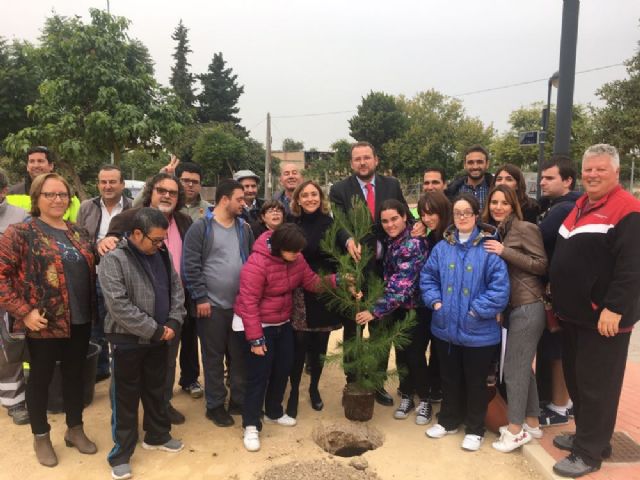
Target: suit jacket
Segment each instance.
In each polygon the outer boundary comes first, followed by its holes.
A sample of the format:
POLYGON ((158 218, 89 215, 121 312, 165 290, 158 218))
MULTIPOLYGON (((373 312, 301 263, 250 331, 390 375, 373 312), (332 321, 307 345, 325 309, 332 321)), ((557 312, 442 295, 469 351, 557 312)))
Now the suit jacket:
MULTIPOLYGON (((385 200, 392 199, 396 199, 403 203, 408 208, 407 203, 403 195, 399 182, 396 178, 375 174, 375 216, 373 230, 373 236, 371 241, 364 241, 375 249, 375 240, 383 240, 385 235, 380 223, 380 207, 385 200)), ((346 179, 336 183, 331 187, 329 195, 330 201, 334 204, 336 208, 340 208, 343 212, 348 213, 351 208, 353 196, 357 196, 366 204, 366 198, 355 175, 352 175, 346 179)), ((345 246, 349 237, 348 233, 341 230, 338 234, 338 240, 341 245, 345 246)))

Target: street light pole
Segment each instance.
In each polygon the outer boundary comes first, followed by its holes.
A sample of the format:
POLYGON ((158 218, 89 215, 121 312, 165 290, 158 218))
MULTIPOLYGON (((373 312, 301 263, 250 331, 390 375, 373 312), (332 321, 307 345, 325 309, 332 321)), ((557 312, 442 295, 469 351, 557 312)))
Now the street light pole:
POLYGON ((578 23, 580 0, 564 0, 563 7, 559 70, 562 81, 558 89, 556 124, 553 154, 560 154, 569 155, 571 134, 573 97, 575 78, 575 71, 578 28, 578 23))
POLYGON ((552 87, 558 88, 559 80, 559 73, 557 70, 548 80, 547 104, 542 110, 541 123, 541 131, 539 135, 539 153, 537 171, 537 192, 536 197, 539 202, 541 198, 541 191, 540 186, 542 167, 544 160, 545 152, 544 152, 550 117, 551 99, 552 87))

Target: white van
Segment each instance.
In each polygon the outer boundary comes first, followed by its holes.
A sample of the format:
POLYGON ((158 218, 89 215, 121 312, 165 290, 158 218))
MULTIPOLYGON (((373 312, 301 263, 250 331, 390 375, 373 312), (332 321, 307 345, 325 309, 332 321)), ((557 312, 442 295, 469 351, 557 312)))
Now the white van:
POLYGON ((133 199, 137 196, 140 191, 144 188, 145 182, 140 180, 125 180, 125 188, 124 193, 128 198, 133 199))

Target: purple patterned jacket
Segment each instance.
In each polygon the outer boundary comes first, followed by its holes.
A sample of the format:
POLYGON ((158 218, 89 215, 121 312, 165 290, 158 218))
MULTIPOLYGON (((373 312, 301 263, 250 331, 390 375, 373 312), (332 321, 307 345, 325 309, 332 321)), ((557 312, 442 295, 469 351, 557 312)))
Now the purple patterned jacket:
POLYGON ((411 309, 422 304, 419 291, 419 281, 421 269, 426 262, 428 254, 428 248, 426 238, 422 237, 417 238, 411 237, 411 226, 408 226, 403 233, 393 239, 387 238, 387 250, 383 262, 383 275, 385 286, 384 295, 375 303, 372 314, 377 318, 387 315, 399 308, 411 309))

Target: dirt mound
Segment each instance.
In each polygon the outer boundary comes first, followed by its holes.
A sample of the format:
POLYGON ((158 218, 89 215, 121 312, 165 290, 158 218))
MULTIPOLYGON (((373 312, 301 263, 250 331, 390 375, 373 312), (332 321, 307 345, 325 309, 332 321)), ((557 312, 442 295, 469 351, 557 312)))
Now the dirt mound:
POLYGON ((272 467, 263 473, 254 475, 256 480, 329 480, 380 480, 380 477, 370 471, 364 471, 329 460, 318 460, 311 462, 292 462, 272 467))

